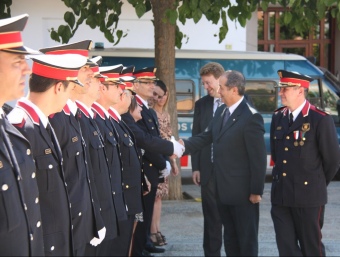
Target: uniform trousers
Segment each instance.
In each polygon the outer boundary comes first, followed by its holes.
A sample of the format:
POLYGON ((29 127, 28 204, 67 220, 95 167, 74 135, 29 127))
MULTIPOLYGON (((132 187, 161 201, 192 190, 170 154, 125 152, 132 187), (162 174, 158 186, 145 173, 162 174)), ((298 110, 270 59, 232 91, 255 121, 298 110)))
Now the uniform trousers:
POLYGON ((219 212, 221 217, 222 223, 224 227, 224 241, 225 251, 227 256, 258 256, 258 237, 259 215, 259 204, 252 204, 250 201, 239 205, 229 205, 223 204, 218 200, 217 200, 219 212))
POLYGON ((118 222, 119 232, 119 236, 114 239, 112 244, 111 251, 111 256, 128 256, 129 250, 132 234, 135 216, 134 214, 132 215, 128 215, 128 219, 126 220, 120 221, 118 222))
POLYGON ((325 247, 321 241, 322 235, 321 230, 323 226, 324 218, 324 212, 325 208, 324 206, 316 207, 306 207, 302 208, 294 207, 287 207, 273 204, 271 210, 271 214, 276 235, 276 240, 279 253, 280 256, 325 256, 325 247))
POLYGON ((212 175, 207 183, 201 186, 202 209, 204 218, 204 228, 203 247, 205 256, 221 256, 222 236, 222 223, 218 209, 217 205, 216 196, 216 184, 212 175))
POLYGON ((151 187, 151 190, 147 195, 143 196, 144 201, 144 205, 143 218, 144 222, 138 222, 137 225, 134 235, 133 245, 132 252, 132 256, 141 256, 144 249, 145 249, 147 241, 147 238, 150 234, 150 230, 153 212, 155 199, 156 195, 157 187, 151 187))

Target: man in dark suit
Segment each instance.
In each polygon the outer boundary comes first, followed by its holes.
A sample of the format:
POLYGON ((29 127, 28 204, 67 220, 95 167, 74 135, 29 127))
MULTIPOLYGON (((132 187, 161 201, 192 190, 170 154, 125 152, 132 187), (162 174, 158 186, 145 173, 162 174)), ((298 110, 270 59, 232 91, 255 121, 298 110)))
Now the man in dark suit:
POLYGON ((74 87, 74 82, 79 83, 76 79, 78 69, 86 63, 86 58, 79 55, 56 55, 52 56, 42 55, 31 57, 33 61, 32 70, 32 74, 29 81, 29 93, 27 98, 21 98, 8 116, 10 121, 29 141, 32 147, 33 154, 37 170, 36 174, 39 191, 39 199, 41 210, 42 221, 39 221, 36 226, 43 228, 44 240, 44 248, 46 256, 65 256, 72 255, 73 249, 72 231, 70 204, 64 174, 62 163, 62 155, 60 147, 54 132, 49 123, 48 116, 53 113, 61 111, 74 87), (72 82, 68 81, 73 78, 72 82))
POLYGON ((226 71, 220 78, 220 85, 219 92, 223 101, 226 105, 218 108, 211 123, 205 132, 185 140, 185 146, 188 153, 196 151, 209 144, 213 143, 213 163, 214 175, 217 192, 217 203, 220 215, 224 228, 224 243, 227 256, 258 256, 258 250, 259 203, 263 192, 266 169, 266 152, 264 138, 264 124, 262 116, 249 106, 248 102, 244 99, 245 83, 244 75, 237 71, 226 71))
MULTIPOLYGON (((197 185, 201 187, 202 206, 204 221, 203 250, 204 249, 205 256, 221 256, 222 236, 222 223, 218 212, 216 200, 216 189, 213 174, 213 168, 212 149, 213 145, 208 145, 191 155, 191 159, 193 174, 192 173, 193 182, 197 185)), ((208 95, 207 95, 196 101, 195 105, 193 121, 192 134, 194 136, 205 131, 213 117, 216 110, 222 103, 221 102, 220 95, 218 91, 219 87, 219 78, 224 72, 224 68, 219 63, 211 62, 203 66, 200 70, 201 81, 207 91, 208 95)))
MULTIPOLYGON (((67 102, 62 111, 49 116, 49 120, 55 132, 62 152, 63 160, 63 165, 71 206, 71 210, 73 230, 73 234, 74 256, 85 256, 86 245, 95 237, 99 238, 98 232, 105 226, 101 216, 95 187, 94 183, 91 183, 94 179, 91 172, 89 172, 88 161, 85 150, 85 144, 79 123, 76 117, 78 109, 75 101, 77 96, 77 92, 81 92, 87 89, 86 83, 81 85, 77 84, 71 92, 70 97, 67 102)), ((84 57, 88 57, 86 54, 92 42, 91 40, 85 40, 74 44, 63 46, 68 48, 68 54, 73 53, 73 49, 83 49, 83 52, 75 52, 84 54, 84 57)), ((94 66, 94 63, 87 62, 83 67, 79 69, 77 77, 82 79, 88 72, 85 67, 94 66)), ((44 52, 49 50, 41 49, 44 52)))
MULTIPOLYGON (((36 177, 36 169, 29 141, 8 121, 4 112, 0 109, 0 208, 0 255, 5 256, 44 256, 43 232, 41 226, 37 226, 38 222, 41 222, 41 217, 38 187, 36 177)), ((26 54, 34 54, 34 52, 25 47, 21 39, 21 32, 24 28, 28 19, 28 14, 24 14, 14 17, 0 20, 0 92, 0 105, 2 106, 7 101, 18 99, 24 95, 25 78, 30 72, 30 68, 27 63, 25 57, 26 54)))
MULTIPOLYGON (((151 184, 151 192, 144 196, 144 200, 145 208, 143 214, 144 222, 138 222, 134 237, 134 241, 132 255, 139 256, 143 254, 143 250, 150 252, 164 252, 164 248, 156 248, 152 243, 150 237, 150 229, 156 192, 159 181, 159 171, 166 169, 166 168, 171 169, 170 164, 164 156, 169 156, 174 153, 179 157, 181 157, 183 152, 181 147, 177 142, 173 142, 161 139, 160 136, 156 114, 153 109, 149 109, 147 101, 152 97, 156 78, 155 73, 156 69, 153 67, 148 67, 134 72, 133 75, 137 78, 133 85, 136 93, 135 97, 139 105, 142 106, 142 119, 137 122, 131 122, 131 119, 126 119, 127 124, 135 135, 137 146, 145 150, 143 157, 143 168, 146 175, 151 184)), ((125 122, 124 115, 130 115, 125 113, 122 117, 125 122)))
POLYGON ((322 236, 321 230, 323 226, 325 206, 327 202, 327 187, 339 169, 340 159, 340 153, 337 135, 332 117, 309 103, 306 99, 310 82, 313 78, 294 72, 279 70, 280 83, 279 84, 281 101, 284 106, 274 112, 271 125, 270 135, 272 160, 274 161, 271 195, 272 208, 271 213, 276 235, 276 241, 280 256, 325 256, 325 248, 321 240, 322 236))

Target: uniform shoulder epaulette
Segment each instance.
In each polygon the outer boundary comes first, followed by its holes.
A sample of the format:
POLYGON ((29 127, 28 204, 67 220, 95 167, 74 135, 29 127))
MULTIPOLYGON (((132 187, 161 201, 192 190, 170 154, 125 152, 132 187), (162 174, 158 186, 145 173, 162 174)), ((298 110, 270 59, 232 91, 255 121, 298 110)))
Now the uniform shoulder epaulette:
POLYGON ((67 115, 69 116, 71 112, 69 106, 66 104, 63 109, 63 112, 67 115))
POLYGON ((14 108, 7 116, 8 119, 10 123, 16 127, 21 128, 24 126, 28 117, 26 113, 22 110, 18 108, 14 108))
POLYGON ((311 110, 316 112, 322 115, 323 116, 330 115, 328 113, 318 108, 317 106, 311 105, 310 108, 311 110))
POLYGON ((283 110, 287 108, 286 106, 283 106, 279 108, 274 111, 275 115, 276 114, 281 111, 285 111, 283 110))

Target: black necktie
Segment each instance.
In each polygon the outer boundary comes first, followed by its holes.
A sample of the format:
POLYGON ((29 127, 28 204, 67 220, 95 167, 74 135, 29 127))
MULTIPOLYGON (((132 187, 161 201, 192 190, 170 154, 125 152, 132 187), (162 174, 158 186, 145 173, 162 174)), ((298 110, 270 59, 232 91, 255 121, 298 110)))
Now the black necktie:
POLYGON ((290 128, 293 123, 293 115, 294 114, 290 113, 289 118, 289 126, 290 128))
POLYGON ((223 119, 222 128, 224 127, 226 123, 230 116, 230 112, 228 106, 225 111, 223 119))

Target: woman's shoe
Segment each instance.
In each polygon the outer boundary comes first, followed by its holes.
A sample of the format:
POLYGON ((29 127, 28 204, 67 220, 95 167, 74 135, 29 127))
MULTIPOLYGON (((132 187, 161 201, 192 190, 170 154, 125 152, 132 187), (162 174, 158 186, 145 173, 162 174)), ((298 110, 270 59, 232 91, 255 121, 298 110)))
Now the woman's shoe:
POLYGON ((158 233, 151 233, 151 234, 150 238, 154 245, 155 246, 163 246, 164 244, 164 242, 162 236, 158 233))
POLYGON ((157 233, 162 239, 164 245, 167 245, 166 237, 159 231, 157 233))

